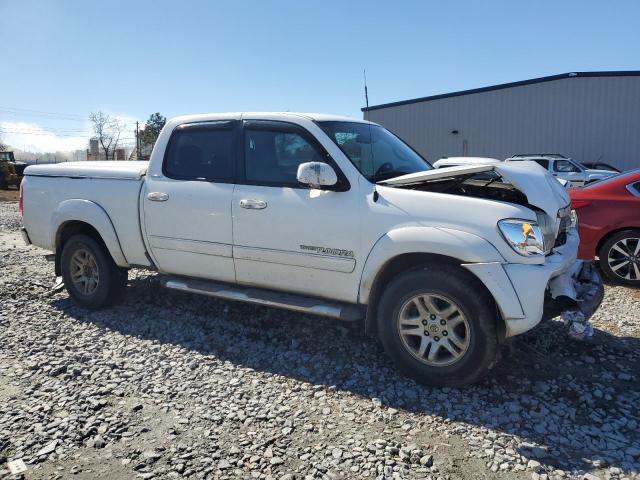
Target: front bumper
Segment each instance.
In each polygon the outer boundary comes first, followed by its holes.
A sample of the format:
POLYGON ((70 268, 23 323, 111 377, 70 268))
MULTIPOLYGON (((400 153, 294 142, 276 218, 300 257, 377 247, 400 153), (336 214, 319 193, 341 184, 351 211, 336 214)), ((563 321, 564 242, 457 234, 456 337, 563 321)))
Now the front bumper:
POLYGON ((543 314, 543 320, 554 318, 568 311, 581 311, 584 321, 588 321, 601 304, 604 296, 604 285, 592 262, 578 261, 573 268, 552 280, 546 293, 543 314))
POLYGON ((593 283, 595 294, 587 297, 583 290, 582 281, 575 278, 588 264, 576 258, 578 249, 579 237, 575 228, 567 233, 567 239, 565 244, 554 249, 552 254, 546 257, 544 264, 503 264, 496 262, 481 264, 467 264, 463 265, 477 276, 493 295, 505 324, 505 338, 521 334, 535 327, 542 319, 561 314, 565 306, 575 309, 575 305, 585 309, 585 315, 591 316, 598 307, 602 299, 603 291, 602 283, 597 273, 593 283), (566 287, 561 295, 557 285, 566 287), (564 297, 568 297, 575 302, 569 302, 564 297))

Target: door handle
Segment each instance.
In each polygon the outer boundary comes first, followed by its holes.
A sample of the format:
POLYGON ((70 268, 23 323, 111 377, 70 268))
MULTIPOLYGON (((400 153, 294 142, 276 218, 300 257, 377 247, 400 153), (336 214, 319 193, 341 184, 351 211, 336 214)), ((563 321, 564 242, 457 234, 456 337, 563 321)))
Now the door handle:
POLYGON ((162 192, 150 192, 147 196, 148 200, 152 201, 163 202, 168 200, 170 196, 166 193, 162 192))
POLYGON ((265 201, 253 199, 244 199, 240 200, 239 204, 241 208, 250 209, 254 209, 258 210, 267 208, 267 204, 265 201))

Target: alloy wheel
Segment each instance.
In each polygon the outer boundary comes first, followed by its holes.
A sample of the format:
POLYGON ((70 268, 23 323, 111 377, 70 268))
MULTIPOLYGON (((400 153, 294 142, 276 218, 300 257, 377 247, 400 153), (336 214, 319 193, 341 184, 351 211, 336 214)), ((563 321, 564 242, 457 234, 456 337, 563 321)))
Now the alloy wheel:
POLYGON ((416 295, 407 300, 401 308, 397 320, 397 325, 403 345, 410 354, 418 360, 430 366, 445 366, 453 364, 462 358, 469 348, 470 340, 470 329, 468 321, 458 306, 450 299, 442 295, 427 293, 416 295))
POLYGON ((87 249, 82 248, 75 251, 71 258, 71 266, 70 270, 72 282, 79 292, 85 295, 91 295, 97 290, 100 280, 96 257, 87 249))
POLYGON ((640 281, 640 238, 628 237, 630 238, 624 238, 612 245, 607 255, 607 260, 609 268, 614 272, 614 274, 625 280, 640 281))

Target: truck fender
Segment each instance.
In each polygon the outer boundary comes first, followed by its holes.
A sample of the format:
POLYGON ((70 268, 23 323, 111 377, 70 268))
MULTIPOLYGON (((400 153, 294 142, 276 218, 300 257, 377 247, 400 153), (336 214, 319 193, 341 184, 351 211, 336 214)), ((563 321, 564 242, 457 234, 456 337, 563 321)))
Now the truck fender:
POLYGON ((504 259, 493 245, 481 237, 471 233, 454 229, 424 226, 407 226, 392 230, 380 237, 371 250, 365 262, 359 286, 358 303, 367 304, 377 276, 387 262, 400 255, 412 253, 434 254, 448 257, 458 260, 462 263, 473 263, 504 262, 504 259))
POLYGON ((53 235, 50 243, 57 248, 57 240, 60 228, 66 223, 70 221, 77 221, 86 223, 95 229, 99 234, 116 264, 121 267, 130 267, 122 250, 120 242, 112 222, 106 211, 98 204, 89 200, 79 199, 70 199, 62 202, 55 208, 52 214, 51 223, 53 235))

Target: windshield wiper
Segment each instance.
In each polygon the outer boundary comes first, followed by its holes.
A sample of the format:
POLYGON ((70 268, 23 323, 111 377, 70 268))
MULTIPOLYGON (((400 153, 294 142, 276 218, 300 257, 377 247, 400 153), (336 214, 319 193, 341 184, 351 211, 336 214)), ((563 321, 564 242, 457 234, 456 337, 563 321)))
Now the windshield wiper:
POLYGON ((370 181, 376 183, 393 178, 404 175, 405 175, 411 172, 391 171, 389 172, 385 172, 375 175, 370 178, 370 181))

